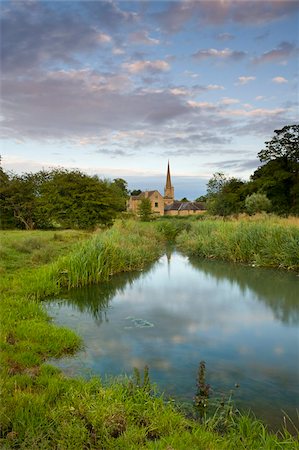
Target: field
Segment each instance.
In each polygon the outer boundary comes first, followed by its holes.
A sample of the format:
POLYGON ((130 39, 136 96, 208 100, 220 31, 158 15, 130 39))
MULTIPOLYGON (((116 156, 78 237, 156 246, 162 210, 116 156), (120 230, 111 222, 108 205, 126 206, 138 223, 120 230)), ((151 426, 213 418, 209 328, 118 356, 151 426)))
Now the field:
MULTIPOLYGON (((103 385, 100 379, 84 380, 67 378, 58 370, 47 364, 47 358, 75 353, 83 344, 78 336, 70 330, 58 327, 51 322, 44 309, 41 301, 66 289, 106 280, 117 272, 142 269, 145 265, 159 257, 164 250, 167 235, 173 238, 177 235, 178 244, 187 251, 198 241, 201 226, 211 227, 205 236, 215 231, 209 222, 194 221, 190 225, 176 222, 140 223, 132 221, 119 221, 110 230, 92 233, 69 231, 54 232, 46 231, 5 231, 1 232, 1 379, 1 419, 0 442, 3 449, 86 449, 187 449, 290 449, 299 448, 298 442, 286 431, 276 435, 268 432, 262 423, 247 416, 236 413, 230 405, 225 405, 211 418, 204 420, 186 418, 172 402, 165 402, 150 384, 145 370, 144 378, 135 373, 135 378, 110 381, 110 385, 103 385)), ((287 268, 297 268, 290 255, 288 262, 282 265, 287 268)), ((296 246, 298 236, 295 231, 294 246, 296 246)), ((219 223, 220 230, 225 224, 219 223)), ((294 247, 288 246, 286 252, 294 247)))

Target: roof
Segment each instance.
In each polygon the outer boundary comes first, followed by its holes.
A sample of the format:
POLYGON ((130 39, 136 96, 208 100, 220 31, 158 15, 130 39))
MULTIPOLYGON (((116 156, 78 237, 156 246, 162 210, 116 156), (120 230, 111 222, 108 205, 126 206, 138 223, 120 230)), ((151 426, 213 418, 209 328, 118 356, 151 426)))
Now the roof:
POLYGON ((206 209, 204 204, 200 202, 188 202, 174 201, 172 204, 168 205, 165 206, 165 211, 169 211, 174 210, 178 211, 199 210, 204 210, 206 209))
POLYGON ((145 197, 145 193, 147 192, 147 197, 151 197, 153 194, 158 193, 160 195, 162 195, 158 192, 160 191, 155 190, 151 190, 153 191, 145 191, 140 193, 139 195, 135 196, 131 196, 131 199, 134 200, 140 200, 145 197))

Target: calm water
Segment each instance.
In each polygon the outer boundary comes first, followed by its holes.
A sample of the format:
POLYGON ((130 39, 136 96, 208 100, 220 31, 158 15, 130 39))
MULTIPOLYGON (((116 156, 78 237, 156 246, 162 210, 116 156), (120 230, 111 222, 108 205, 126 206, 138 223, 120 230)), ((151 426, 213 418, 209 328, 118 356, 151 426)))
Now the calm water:
POLYGON ((280 425, 283 409, 294 419, 299 405, 298 381, 299 377, 299 336, 298 332, 299 314, 299 279, 296 275, 278 271, 245 267, 226 263, 186 258, 177 252, 164 256, 146 271, 115 276, 111 281, 102 285, 73 290, 64 298, 50 303, 47 307, 55 322, 73 329, 84 338, 85 348, 74 357, 62 359, 54 362, 68 374, 89 376, 96 373, 104 377, 108 375, 131 374, 133 366, 142 369, 147 364, 150 368, 150 379, 163 391, 180 400, 192 402, 195 391, 197 369, 200 361, 205 359, 207 370, 207 382, 212 386, 214 394, 229 393, 236 383, 240 385, 234 395, 237 407, 251 410, 274 428, 280 425))

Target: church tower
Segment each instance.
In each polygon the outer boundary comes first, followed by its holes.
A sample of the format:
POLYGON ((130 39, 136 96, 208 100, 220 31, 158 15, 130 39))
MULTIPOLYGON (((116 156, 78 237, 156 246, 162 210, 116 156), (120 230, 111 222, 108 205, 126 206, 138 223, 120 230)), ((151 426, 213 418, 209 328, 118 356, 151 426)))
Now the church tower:
POLYGON ((169 160, 168 162, 167 175, 166 180, 166 184, 164 190, 164 201, 165 205, 168 205, 173 203, 174 201, 174 189, 172 185, 171 184, 170 169, 169 164, 169 160))

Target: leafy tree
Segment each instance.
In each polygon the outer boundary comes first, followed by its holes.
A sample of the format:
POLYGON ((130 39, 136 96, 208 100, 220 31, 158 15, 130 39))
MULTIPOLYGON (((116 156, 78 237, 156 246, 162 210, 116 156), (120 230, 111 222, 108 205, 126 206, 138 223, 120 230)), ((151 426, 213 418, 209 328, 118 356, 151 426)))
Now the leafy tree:
POLYGON ((268 162, 272 160, 276 160, 278 158, 283 158, 288 161, 298 163, 299 161, 299 127, 298 123, 293 125, 289 125, 284 127, 280 130, 274 130, 275 136, 269 141, 265 142, 266 148, 260 151, 258 154, 261 162, 268 162))
POLYGON ((49 217, 64 228, 92 228, 100 223, 109 225, 120 209, 119 190, 115 191, 115 186, 106 180, 101 180, 96 176, 91 177, 77 170, 72 171, 60 170, 53 171, 51 179, 43 186, 43 194, 49 217))
POLYGON ((284 126, 281 130, 275 130, 275 135, 271 141, 266 142, 266 148, 259 152, 260 161, 266 164, 258 168, 251 177, 253 190, 264 192, 271 201, 273 211, 279 214, 299 214, 299 200, 298 196, 299 188, 299 125, 284 126))
MULTIPOLYGON (((6 226, 19 226, 27 229, 42 228, 47 227, 49 224, 45 216, 43 206, 41 200, 41 193, 42 185, 48 177, 50 173, 43 171, 41 171, 35 174, 29 173, 18 175, 11 173, 6 175, 2 169, 0 194, 1 214, 5 218, 6 226)), ((5 226, 3 222, 1 226, 5 226)))
POLYGON ((245 191, 244 189, 245 183, 239 179, 233 178, 227 179, 223 173, 215 173, 212 179, 209 180, 207 187, 207 207, 210 214, 225 216, 240 212, 243 208, 245 197, 245 191))
POLYGON ((207 195, 203 195, 195 199, 195 202, 201 202, 205 203, 207 200, 207 195))
POLYGON ((152 213, 151 202, 149 198, 142 198, 139 205, 138 206, 138 214, 141 220, 144 221, 150 221, 152 216, 152 213))
POLYGON ((253 193, 253 194, 246 197, 245 202, 245 207, 247 211, 250 215, 255 214, 261 212, 266 212, 270 211, 271 207, 271 202, 267 197, 265 194, 259 193, 253 193))
MULTIPOLYGON (((120 178, 115 178, 111 184, 111 188, 113 189, 115 197, 115 202, 114 206, 118 212, 126 210, 126 206, 129 195, 129 192, 127 188, 127 183, 124 179, 120 178)), ((109 185, 109 181, 107 180, 107 181, 109 185)))
POLYGON ((211 198, 215 196, 220 193, 222 189, 227 182, 228 181, 226 177, 223 173, 217 171, 209 181, 207 185, 207 198, 211 198))
POLYGON ((100 180, 97 176, 91 177, 79 171, 69 171, 61 169, 47 172, 42 171, 35 174, 29 173, 18 175, 12 173, 6 174, 1 168, 0 173, 1 184, 0 189, 1 227, 20 227, 28 229, 49 227, 57 225, 66 228, 91 228, 99 224, 110 224, 119 211, 124 210, 126 205, 126 181, 119 179, 113 181, 105 180, 100 180))
POLYGON ((189 200, 185 197, 184 197, 179 201, 184 202, 189 202, 189 200))
POLYGON ((137 190, 132 190, 130 193, 131 196, 137 196, 141 194, 143 192, 139 189, 137 190))

